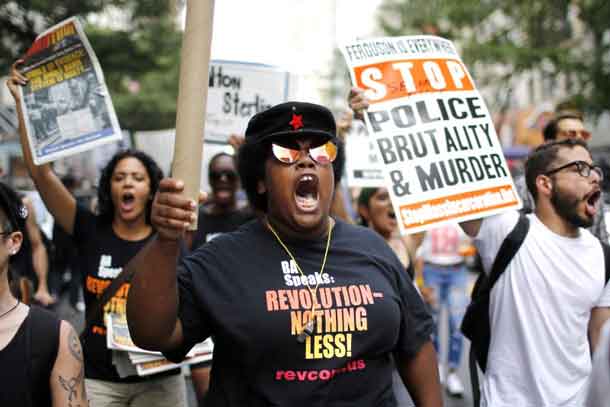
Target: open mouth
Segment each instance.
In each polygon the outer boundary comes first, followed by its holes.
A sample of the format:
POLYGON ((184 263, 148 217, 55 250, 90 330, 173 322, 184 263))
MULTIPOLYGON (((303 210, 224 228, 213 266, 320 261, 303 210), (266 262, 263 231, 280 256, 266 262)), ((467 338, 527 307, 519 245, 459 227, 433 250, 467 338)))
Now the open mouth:
POLYGON ((125 211, 130 211, 128 210, 134 209, 133 208, 135 204, 135 197, 133 193, 129 192, 126 192, 121 195, 120 205, 121 203, 121 209, 125 211))
POLYGON ((310 212, 317 209, 319 200, 319 179, 314 175, 307 174, 300 177, 297 181, 295 191, 295 201, 299 210, 306 212, 310 212))
POLYGON ((599 201, 601 197, 601 193, 600 190, 595 190, 587 196, 585 198, 585 209, 588 215, 591 216, 595 216, 595 215, 597 211, 597 206, 599 201))
POLYGON ((224 203, 232 200, 234 196, 234 193, 232 189, 216 189, 214 192, 213 198, 216 202, 217 203, 224 203))

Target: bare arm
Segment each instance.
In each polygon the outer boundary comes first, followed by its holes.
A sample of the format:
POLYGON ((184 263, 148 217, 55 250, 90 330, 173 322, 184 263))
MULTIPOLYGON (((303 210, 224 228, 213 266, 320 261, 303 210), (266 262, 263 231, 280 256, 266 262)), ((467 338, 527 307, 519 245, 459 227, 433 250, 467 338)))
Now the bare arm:
POLYGON ((60 328, 60 338, 58 354, 51 373, 50 380, 50 385, 53 407, 84 407, 88 406, 84 380, 84 374, 83 355, 81 345, 75 331, 69 323, 62 321, 60 328))
POLYGON ((72 234, 74 226, 74 221, 76 213, 76 200, 64 186, 54 172, 49 164, 45 164, 38 166, 34 164, 26 131, 23 113, 21 108, 18 87, 25 84, 27 80, 16 68, 23 61, 19 60, 12 67, 11 72, 11 76, 7 81, 7 85, 16 102, 18 120, 19 124, 19 133, 24 160, 30 174, 46 206, 55 219, 56 222, 61 225, 67 233, 72 234))
POLYGON ((126 267, 135 268, 135 274, 131 284, 127 304, 127 314, 130 333, 135 343, 142 348, 154 350, 172 350, 180 346, 183 340, 182 327, 178 317, 178 292, 176 278, 176 269, 179 252, 179 243, 196 209, 196 203, 181 195, 183 182, 172 179, 165 179, 160 182, 159 190, 153 202, 151 220, 158 234, 126 267))
POLYGON ((465 233, 472 238, 476 237, 479 231, 482 221, 482 219, 476 219, 469 221, 461 222, 460 225, 465 233))
POLYGON ((35 273, 38 279, 38 286, 33 298, 43 305, 47 306, 55 302, 54 298, 50 295, 48 288, 48 255, 47 250, 43 242, 40 230, 36 223, 36 217, 33 205, 30 199, 26 197, 23 202, 27 209, 29 214, 26 221, 26 228, 30 241, 32 253, 32 262, 35 273))
POLYGON ((396 360, 396 365, 399 373, 416 406, 421 407, 442 407, 442 399, 440 381, 438 373, 436 353, 431 341, 427 341, 420 349, 416 356, 410 360, 396 360))
POLYGON ((596 307, 591 310, 591 315, 588 327, 589 342, 590 344, 591 352, 592 354, 595 350, 599 341, 601 329, 604 324, 610 317, 610 307, 596 307))

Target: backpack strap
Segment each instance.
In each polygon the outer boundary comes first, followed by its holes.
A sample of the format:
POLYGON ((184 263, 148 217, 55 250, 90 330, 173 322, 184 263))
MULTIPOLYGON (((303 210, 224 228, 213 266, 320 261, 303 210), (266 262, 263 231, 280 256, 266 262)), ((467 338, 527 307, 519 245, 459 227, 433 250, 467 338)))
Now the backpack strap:
POLYGON ((26 367, 28 380, 30 384, 30 389, 37 389, 35 397, 30 393, 29 401, 33 407, 35 404, 33 398, 38 398, 38 401, 43 400, 51 399, 49 380, 50 375, 58 355, 60 334, 60 325, 61 321, 52 313, 37 306, 31 306, 28 317, 29 319, 26 331, 26 357, 29 362, 26 367))
MULTIPOLYGON (((489 295, 494 285, 503 273, 517 252, 524 240, 529 230, 530 223, 528 218, 525 213, 520 213, 517 223, 502 243, 494 261, 492 268, 488 277, 483 279, 480 291, 485 290, 487 295, 489 295)), ((480 406, 480 389, 476 355, 472 346, 469 352, 469 367, 474 407, 480 406)), ((610 257, 610 246, 608 246, 608 254, 610 257)), ((607 267, 607 274, 609 269, 607 267)))
POLYGON ((525 238, 529 230, 530 223, 528 217, 522 213, 519 216, 517 223, 513 229, 507 236, 503 242, 497 254, 490 272, 488 280, 487 289, 490 291, 503 273, 519 249, 525 238))

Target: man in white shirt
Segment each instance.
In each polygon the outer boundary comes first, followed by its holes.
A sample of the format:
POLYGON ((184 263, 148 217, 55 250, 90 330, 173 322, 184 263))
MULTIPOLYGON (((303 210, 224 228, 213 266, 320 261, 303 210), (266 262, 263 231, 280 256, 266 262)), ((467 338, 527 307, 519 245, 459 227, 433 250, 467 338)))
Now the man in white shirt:
MULTIPOLYGON (((541 145, 531 153, 526 164, 526 178, 528 187, 536 203, 535 212, 529 215, 530 229, 521 247, 493 288, 490 299, 491 340, 486 371, 481 390, 481 406, 506 407, 538 407, 583 406, 585 402, 588 377, 591 370, 590 344, 595 346, 601 325, 610 315, 610 285, 605 285, 605 272, 603 251, 599 240, 584 228, 590 226, 598 209, 602 173, 599 167, 593 165, 591 156, 584 142, 579 140, 562 140, 541 145)), ((473 238, 481 256, 485 271, 489 272, 502 242, 515 225, 519 215, 514 211, 482 219, 462 223, 463 230, 473 238)))

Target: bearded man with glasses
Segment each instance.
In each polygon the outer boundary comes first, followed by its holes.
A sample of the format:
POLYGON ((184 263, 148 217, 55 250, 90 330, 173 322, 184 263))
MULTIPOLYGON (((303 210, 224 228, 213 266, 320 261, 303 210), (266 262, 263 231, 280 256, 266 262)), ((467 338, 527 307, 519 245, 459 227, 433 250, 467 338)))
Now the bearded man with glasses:
POLYGON ((416 405, 424 407, 441 407, 442 401, 435 351, 430 338, 433 322, 413 284, 408 278, 400 261, 381 236, 369 229, 347 223, 330 216, 335 180, 335 164, 340 151, 334 118, 329 110, 319 105, 289 101, 259 113, 250 120, 243 145, 238 154, 238 171, 251 204, 262 215, 234 232, 221 235, 176 264, 179 244, 191 219, 195 205, 181 194, 183 184, 179 180, 165 179, 153 204, 153 219, 159 236, 139 254, 131 266, 136 270, 128 301, 128 318, 131 335, 139 347, 161 350, 170 360, 181 360, 193 345, 211 335, 216 343, 207 402, 215 406, 388 406, 396 406, 392 385, 392 375, 395 364, 416 405))
MULTIPOLYGON (((481 389, 481 405, 498 407, 527 406, 543 406, 552 407, 585 405, 588 377, 591 371, 590 351, 596 347, 602 325, 610 316, 610 285, 606 281, 604 249, 601 242, 584 228, 591 226, 599 207, 602 172, 593 162, 584 140, 566 139, 542 144, 529 155, 525 165, 525 177, 528 188, 536 203, 534 213, 525 215, 530 227, 517 252, 493 286, 490 296, 489 315, 491 338, 481 389)), ((509 211, 501 214, 461 224, 465 232, 472 237, 482 260, 484 271, 489 273, 502 244, 519 220, 518 211, 509 211)))
MULTIPOLYGON (((574 111, 563 111, 558 113, 548 122, 543 131, 544 142, 559 140, 574 139, 582 140, 585 144, 591 139, 591 133, 585 128, 582 115, 574 111)), ((592 223, 588 228, 591 233, 605 243, 609 243, 609 237, 604 217, 605 209, 603 196, 599 203, 599 209, 596 213, 592 223)), ((523 211, 526 213, 532 212, 535 207, 535 202, 528 190, 524 176, 519 176, 514 179, 515 185, 523 203, 523 211)))

